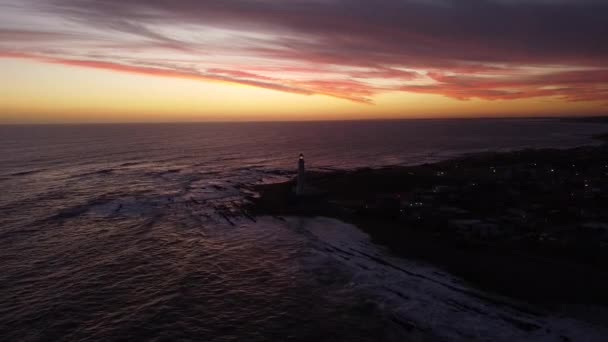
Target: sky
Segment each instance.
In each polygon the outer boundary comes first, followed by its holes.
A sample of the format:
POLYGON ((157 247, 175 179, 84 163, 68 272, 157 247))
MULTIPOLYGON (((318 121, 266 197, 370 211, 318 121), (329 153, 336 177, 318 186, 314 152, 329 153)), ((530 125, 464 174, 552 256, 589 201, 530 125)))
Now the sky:
POLYGON ((212 0, 0 0, 0 123, 292 120, 320 120, 394 118, 591 115, 608 114, 608 0, 212 0))

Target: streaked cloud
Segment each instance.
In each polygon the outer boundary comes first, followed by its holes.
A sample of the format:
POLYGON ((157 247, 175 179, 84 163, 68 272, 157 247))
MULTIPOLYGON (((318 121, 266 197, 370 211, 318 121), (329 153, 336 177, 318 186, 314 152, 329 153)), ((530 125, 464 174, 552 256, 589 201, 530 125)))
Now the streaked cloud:
POLYGON ((320 94, 371 104, 375 95, 388 92, 408 92, 438 94, 463 100, 472 99, 504 100, 537 97, 554 97, 569 101, 608 101, 608 45, 604 43, 608 33, 608 2, 602 1, 435 0, 347 0, 238 0, 224 1, 198 0, 141 0, 101 1, 85 0, 17 1, 2 0, 0 4, 0 19, 6 18, 0 26, 0 56, 15 58, 33 56, 46 62, 132 73, 235 83, 299 94, 320 94), (20 25, 17 16, 28 25, 20 25), (34 32, 31 23, 38 23, 34 32))

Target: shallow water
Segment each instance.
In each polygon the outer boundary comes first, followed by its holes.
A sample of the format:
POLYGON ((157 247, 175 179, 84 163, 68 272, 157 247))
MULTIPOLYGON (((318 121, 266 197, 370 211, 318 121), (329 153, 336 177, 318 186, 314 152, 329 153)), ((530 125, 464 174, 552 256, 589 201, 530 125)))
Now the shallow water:
POLYGON ((284 179, 292 175, 298 153, 305 152, 309 168, 326 169, 431 162, 468 152, 517 149, 527 147, 566 147, 592 143, 589 136, 608 131, 607 125, 562 122, 550 120, 424 120, 418 121, 372 122, 50 126, 0 126, 0 341, 190 340, 221 341, 250 340, 434 340, 556 340, 560 335, 602 338, 602 328, 563 318, 530 316, 489 303, 457 279, 431 267, 393 258, 353 227, 328 219, 315 220, 260 218, 255 222, 239 213, 238 205, 247 193, 247 185, 284 179), (514 323, 513 318, 522 320, 529 324, 514 323))

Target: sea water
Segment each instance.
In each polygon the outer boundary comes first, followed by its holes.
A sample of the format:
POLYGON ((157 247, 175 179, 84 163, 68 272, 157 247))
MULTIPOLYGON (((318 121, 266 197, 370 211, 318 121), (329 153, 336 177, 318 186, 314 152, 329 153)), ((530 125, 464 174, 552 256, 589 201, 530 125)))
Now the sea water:
POLYGON ((284 218, 239 216, 239 206, 251 192, 250 185, 289 179, 295 174, 298 155, 304 152, 309 170, 347 169, 432 162, 471 152, 550 147, 563 148, 595 143, 590 136, 608 131, 608 125, 545 119, 424 120, 287 123, 234 123, 0 126, 0 341, 109 341, 113 340, 258 341, 324 341, 481 340, 504 341, 527 340, 558 340, 562 336, 600 340, 606 336, 603 328, 571 318, 532 313, 505 299, 494 299, 435 267, 394 257, 355 227, 329 218, 284 218))

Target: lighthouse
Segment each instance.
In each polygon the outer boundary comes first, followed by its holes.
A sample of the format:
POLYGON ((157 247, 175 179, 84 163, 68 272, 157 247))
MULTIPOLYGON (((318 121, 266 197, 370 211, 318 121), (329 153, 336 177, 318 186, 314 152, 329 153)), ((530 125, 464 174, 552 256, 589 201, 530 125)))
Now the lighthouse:
POLYGON ((298 173, 297 177, 296 194, 297 195, 299 196, 304 194, 305 180, 305 164, 304 155, 300 154, 298 162, 298 173))

